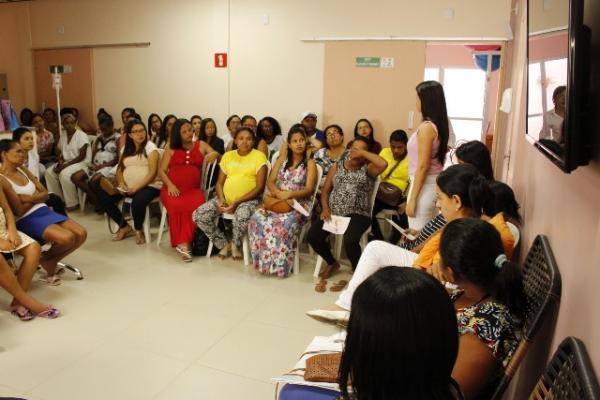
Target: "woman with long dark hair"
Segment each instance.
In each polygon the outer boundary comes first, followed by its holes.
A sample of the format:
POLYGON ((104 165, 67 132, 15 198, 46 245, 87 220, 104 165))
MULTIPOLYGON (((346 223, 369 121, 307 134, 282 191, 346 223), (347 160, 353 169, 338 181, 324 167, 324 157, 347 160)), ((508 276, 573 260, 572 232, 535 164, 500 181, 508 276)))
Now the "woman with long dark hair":
POLYGON ((253 263, 256 270, 263 274, 275 274, 280 277, 285 277, 289 275, 293 267, 298 236, 306 218, 290 206, 293 201, 297 201, 309 212, 317 178, 317 171, 315 162, 308 155, 308 140, 302 125, 295 125, 290 130, 287 136, 287 143, 288 149, 286 158, 278 158, 273 167, 267 181, 268 196, 289 205, 279 212, 268 208, 267 204, 263 204, 262 208, 257 209, 250 220, 248 229, 253 263))
POLYGON ((358 287, 354 297, 339 369, 338 383, 341 392, 298 385, 285 385, 281 392, 279 400, 332 400, 336 399, 353 400, 394 400, 399 399, 422 400, 453 400, 462 399, 458 386, 452 378, 452 373, 458 353, 459 343, 455 310, 446 290, 437 280, 421 271, 408 268, 385 267, 371 276, 358 287))
MULTIPOLYGON (((354 130, 354 138, 361 136, 367 139, 369 146, 369 151, 373 153, 378 154, 381 152, 382 148, 381 144, 375 140, 374 135, 374 131, 372 123, 366 118, 361 118, 356 122, 354 130)), ((352 146, 353 140, 346 145, 348 149, 352 146)))
POLYGON ((434 215, 435 209, 435 184, 437 175, 442 171, 447 151, 449 132, 445 98, 443 88, 439 82, 433 81, 425 81, 416 86, 417 95, 416 108, 422 115, 423 119, 416 131, 409 139, 407 147, 409 160, 410 187, 406 209, 406 214, 409 220, 410 229, 420 230, 434 215))
POLYGON ((221 155, 223 155, 225 151, 225 146, 223 140, 217 136, 217 127, 215 121, 211 118, 206 118, 202 120, 199 129, 199 135, 197 139, 205 142, 213 149, 221 155))
MULTIPOLYGON (((467 164, 462 164, 449 167, 438 176, 436 187, 437 206, 448 222, 461 218, 481 218, 493 225, 501 234, 504 251, 508 258, 512 257, 514 242, 514 238, 501 213, 495 214, 493 194, 486 179, 480 174, 474 166, 467 164)), ((373 241, 368 244, 359 261, 354 274, 347 287, 340 295, 331 310, 318 310, 310 311, 308 315, 323 319, 331 318, 335 319, 347 317, 343 310, 350 310, 353 293, 360 283, 379 269, 385 266, 393 265, 401 267, 411 266, 427 270, 435 276, 440 277, 439 255, 441 233, 437 232, 427 241, 422 250, 418 253, 407 250, 383 241, 373 241)))
POLYGON ((101 204, 109 217, 120 226, 112 241, 122 240, 132 233, 132 229, 125 219, 117 205, 124 197, 132 197, 131 207, 137 244, 145 244, 147 239, 143 232, 143 225, 145 218, 146 206, 159 195, 162 184, 157 177, 159 154, 155 144, 149 141, 145 125, 140 120, 132 119, 125 126, 126 139, 123 152, 120 157, 117 169, 117 194, 110 194, 100 189, 97 194, 101 204))
POLYGON ((493 170, 492 166, 490 153, 485 144, 480 141, 474 140, 461 144, 454 152, 452 161, 454 164, 459 163, 467 163, 475 166, 485 178, 491 181, 494 180, 493 170))
POLYGON ((161 202, 167 210, 171 244, 181 256, 183 263, 192 261, 191 251, 190 247, 196 227, 192 219, 192 212, 202 205, 206 201, 201 187, 202 183, 202 166, 205 159, 209 161, 216 160, 219 155, 203 140, 194 141, 192 125, 189 120, 179 119, 173 125, 169 149, 165 150, 161 159, 159 173, 164 184, 161 191, 161 202))
POLYGON ((162 120, 158 114, 154 113, 153 113, 149 115, 148 119, 148 123, 149 137, 150 141, 155 142, 157 136, 161 126, 162 126, 162 120))
POLYGON ((154 142, 159 149, 163 149, 167 147, 173 125, 178 118, 174 115, 170 114, 165 116, 163 120, 160 128, 154 142))

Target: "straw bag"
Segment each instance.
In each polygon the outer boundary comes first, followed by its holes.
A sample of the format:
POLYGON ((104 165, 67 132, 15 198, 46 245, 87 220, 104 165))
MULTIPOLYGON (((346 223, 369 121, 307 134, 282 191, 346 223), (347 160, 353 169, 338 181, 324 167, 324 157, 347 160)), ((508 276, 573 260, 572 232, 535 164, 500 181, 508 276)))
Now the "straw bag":
POLYGON ((338 352, 333 353, 318 354, 307 359, 306 362, 306 367, 304 375, 304 379, 307 381, 316 382, 320 382, 337 383, 342 353, 338 352))

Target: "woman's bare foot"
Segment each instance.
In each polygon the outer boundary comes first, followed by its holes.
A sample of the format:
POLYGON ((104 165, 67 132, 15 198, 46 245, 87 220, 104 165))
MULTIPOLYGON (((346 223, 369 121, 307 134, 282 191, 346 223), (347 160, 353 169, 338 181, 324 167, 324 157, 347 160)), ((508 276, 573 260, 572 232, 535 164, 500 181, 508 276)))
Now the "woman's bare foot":
POLYGON ((232 244, 231 249, 232 258, 235 260, 242 260, 243 258, 243 254, 241 250, 235 245, 232 244))
POLYGON ((143 231, 137 231, 136 229, 135 233, 136 239, 136 244, 141 245, 145 244, 146 242, 145 236, 143 231))
POLYGON ((112 239, 114 241, 120 241, 124 239, 132 233, 132 227, 128 225, 124 227, 119 229, 112 239))
POLYGON ((218 256, 220 259, 224 259, 230 257, 231 243, 227 242, 227 244, 222 248, 218 254, 218 256))

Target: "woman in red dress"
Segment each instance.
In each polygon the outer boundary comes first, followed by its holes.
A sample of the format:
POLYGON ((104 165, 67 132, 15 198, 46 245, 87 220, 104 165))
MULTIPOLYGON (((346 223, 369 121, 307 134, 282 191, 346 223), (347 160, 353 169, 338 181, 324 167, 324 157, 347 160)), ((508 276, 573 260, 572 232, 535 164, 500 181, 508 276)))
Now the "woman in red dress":
POLYGON ((170 144, 163 154, 160 165, 160 176, 164 184, 161 191, 160 198, 162 203, 167 210, 171 244, 181 255, 182 261, 189 263, 192 259, 190 246, 196 226, 192 219, 192 212, 205 202, 204 194, 201 187, 202 169, 203 160, 210 162, 217 159, 219 155, 204 141, 193 141, 193 131, 191 123, 185 119, 178 119, 174 124, 172 130, 170 144))

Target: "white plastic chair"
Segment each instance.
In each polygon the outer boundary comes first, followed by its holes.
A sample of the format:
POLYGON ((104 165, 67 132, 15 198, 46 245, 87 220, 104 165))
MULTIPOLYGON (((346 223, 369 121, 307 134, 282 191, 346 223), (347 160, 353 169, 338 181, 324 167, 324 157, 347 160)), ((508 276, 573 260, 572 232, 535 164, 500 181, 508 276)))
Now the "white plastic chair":
MULTIPOLYGON (((244 262, 245 267, 250 264, 250 254, 249 247, 248 234, 246 233, 242 239, 242 247, 244 262)), ((210 258, 212 253, 213 243, 210 239, 206 255, 207 258, 210 258)), ((222 214, 221 217, 225 220, 233 220, 234 216, 233 214, 222 214)), ((267 161, 267 180, 271 170, 271 164, 267 161)), ((218 219, 214 223, 218 223, 218 219)), ((262 199, 262 194, 261 197, 262 199)))
MULTIPOLYGON (((303 226, 299 234, 297 241, 296 253, 295 254, 293 272, 295 275, 299 274, 300 254, 300 246, 307 231, 308 231, 309 224, 307 221, 303 226)), ((312 214, 316 201, 316 197, 319 191, 320 187, 320 183, 323 178, 323 170, 320 165, 316 164, 317 170, 317 179, 314 193, 313 194, 311 204, 309 210, 309 214, 312 214)))
MULTIPOLYGON (((343 239, 343 234, 332 234, 335 236, 334 245, 334 254, 339 261, 341 254, 343 239)), ((372 213, 377 193, 380 182, 380 178, 378 177, 374 184, 373 189, 371 196, 371 202, 369 215, 372 215, 372 213)), ((313 276, 318 278, 320 271, 323 260, 321 256, 318 256, 317 259, 313 276)), ((361 237, 360 241, 360 245, 362 249, 367 245, 367 241, 368 235, 371 231, 370 225, 369 228, 365 231, 361 237)))

